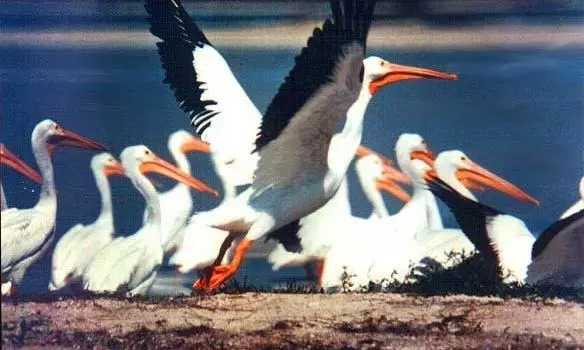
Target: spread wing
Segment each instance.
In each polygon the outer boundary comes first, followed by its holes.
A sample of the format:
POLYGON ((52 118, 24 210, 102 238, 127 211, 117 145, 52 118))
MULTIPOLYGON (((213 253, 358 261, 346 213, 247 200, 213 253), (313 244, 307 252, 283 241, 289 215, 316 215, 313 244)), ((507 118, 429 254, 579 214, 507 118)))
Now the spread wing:
POLYGON ((249 98, 233 74, 227 63, 221 55, 212 45, 188 14, 179 0, 148 0, 145 6, 150 24, 151 33, 161 39, 157 44, 160 57, 165 74, 164 82, 169 84, 180 106, 187 114, 198 135, 209 144, 213 152, 221 161, 230 163, 239 158, 248 156, 252 153, 262 120, 261 114, 249 98))
POLYGON ((356 42, 361 45, 364 53, 368 33, 372 19, 376 0, 348 0, 344 1, 330 0, 333 19, 327 19, 321 28, 315 28, 306 45, 295 59, 295 63, 268 107, 264 116, 259 137, 255 146, 260 149, 279 136, 290 121, 306 102, 324 85, 330 81, 337 63, 343 55, 343 49, 347 44, 356 42))

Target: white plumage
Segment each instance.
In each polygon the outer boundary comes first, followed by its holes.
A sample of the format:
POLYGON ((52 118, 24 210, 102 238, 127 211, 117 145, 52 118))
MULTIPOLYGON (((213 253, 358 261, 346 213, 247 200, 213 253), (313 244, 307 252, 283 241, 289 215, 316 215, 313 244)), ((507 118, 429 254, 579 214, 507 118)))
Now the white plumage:
MULTIPOLYGON (((161 237, 163 244, 163 250, 167 253, 175 250, 182 239, 183 231, 189 217, 192 213, 193 209, 193 202, 190 189, 186 184, 181 183, 177 183, 173 188, 165 192, 158 194, 161 212, 161 237)), ((171 134, 168 140, 168 148, 175 161, 176 166, 183 172, 190 175, 191 173, 191 167, 185 153, 194 152, 209 152, 209 146, 185 130, 180 130, 171 134)), ((146 223, 149 213, 147 206, 144 212, 143 223, 146 223)))
POLYGON ((131 179, 134 185, 144 198, 148 207, 149 214, 146 222, 139 231, 128 237, 121 237, 114 240, 97 253, 83 274, 83 288, 95 292, 124 292, 129 295, 146 294, 152 285, 163 258, 163 253, 161 235, 161 211, 157 193, 154 187, 144 174, 148 172, 156 172, 160 174, 188 184, 192 187, 216 195, 215 192, 199 181, 182 172, 177 168, 154 155, 146 146, 133 146, 125 149, 121 154, 120 158, 127 177, 131 179))
POLYGON ((103 153, 92 157, 91 167, 101 199, 101 210, 99 215, 93 223, 87 225, 77 224, 65 233, 57 243, 53 252, 51 281, 49 285, 49 290, 57 290, 69 285, 81 282, 82 273, 97 253, 114 239, 115 232, 112 209, 111 192, 107 177, 111 175, 125 175, 121 164, 110 153, 103 153))
POLYGON ((66 130, 53 121, 48 119, 38 123, 33 132, 31 138, 32 148, 42 176, 42 184, 40 197, 36 205, 29 209, 18 209, 14 208, 2 211, 1 230, 1 251, 2 281, 10 286, 3 285, 2 289, 3 293, 13 293, 15 289, 21 283, 27 268, 46 253, 54 238, 54 231, 57 205, 56 190, 54 184, 53 168, 51 160, 51 155, 54 149, 60 144, 101 151, 105 150, 104 146, 66 130))

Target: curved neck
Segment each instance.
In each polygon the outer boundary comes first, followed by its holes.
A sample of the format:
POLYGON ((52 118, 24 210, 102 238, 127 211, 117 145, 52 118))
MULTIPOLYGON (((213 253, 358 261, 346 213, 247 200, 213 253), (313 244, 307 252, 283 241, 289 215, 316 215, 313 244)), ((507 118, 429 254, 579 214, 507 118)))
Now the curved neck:
POLYGON ((389 216, 389 214, 381 193, 376 187, 375 182, 365 178, 363 174, 359 171, 357 171, 359 181, 360 181, 363 191, 366 197, 371 204, 373 208, 373 215, 378 218, 384 218, 389 216))
POLYGON ((369 194, 366 193, 366 197, 368 198, 371 203, 373 207, 373 214, 378 218, 384 218, 389 216, 389 214, 381 193, 378 191, 376 191, 369 194))
POLYGON ((415 180, 414 179, 412 184, 413 190, 413 194, 410 202, 415 202, 423 203, 425 219, 429 230, 439 230, 443 229, 443 225, 440 213, 438 207, 436 199, 432 192, 428 190, 425 184, 415 180))
POLYGON ((147 211, 147 217, 144 226, 149 226, 147 231, 152 235, 152 241, 162 244, 161 229, 161 212, 158 194, 151 182, 142 173, 136 170, 131 176, 132 181, 145 200, 147 211))
POLYGON ((101 210, 97 220, 98 221, 113 225, 112 203, 111 198, 111 192, 108 180, 105 174, 102 169, 94 170, 94 175, 97 187, 99 191, 101 199, 101 210))
POLYGON ((173 157, 178 168, 182 171, 190 175, 191 173, 191 169, 190 164, 185 154, 179 149, 170 149, 171 154, 173 157))
MULTIPOLYGON (((190 175, 191 173, 191 169, 190 164, 186 156, 180 149, 172 148, 168 147, 175 161, 175 163, 180 170, 190 175)), ((174 188, 178 188, 182 187, 186 188, 189 187, 185 184, 178 182, 174 187, 174 188)))
MULTIPOLYGON (((329 148, 327 160, 330 169, 339 175, 345 174, 361 142, 364 116, 369 102, 372 96, 367 88, 362 88, 357 99, 348 110, 345 123, 341 132, 334 135, 329 148)), ((364 82, 363 85, 365 87, 369 85, 364 82)))
POLYGON ((51 156, 47 148, 44 140, 33 140, 32 145, 34 155, 42 177, 41 191, 39 201, 37 205, 42 202, 46 202, 56 204, 56 192, 54 180, 53 165, 52 166, 51 156))

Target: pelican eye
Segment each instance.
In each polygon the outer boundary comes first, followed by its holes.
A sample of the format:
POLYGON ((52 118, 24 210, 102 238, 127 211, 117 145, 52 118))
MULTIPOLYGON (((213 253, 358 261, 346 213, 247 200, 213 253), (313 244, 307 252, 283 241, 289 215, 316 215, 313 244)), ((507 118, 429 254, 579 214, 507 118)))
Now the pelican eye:
POLYGON ((463 156, 462 155, 460 159, 463 161, 466 161, 467 159, 467 158, 463 156))
POLYGON ((385 65, 385 61, 382 60, 380 63, 380 66, 384 66, 385 65))
POLYGON ((150 151, 149 150, 145 150, 144 154, 147 155, 151 154, 150 153, 150 151))

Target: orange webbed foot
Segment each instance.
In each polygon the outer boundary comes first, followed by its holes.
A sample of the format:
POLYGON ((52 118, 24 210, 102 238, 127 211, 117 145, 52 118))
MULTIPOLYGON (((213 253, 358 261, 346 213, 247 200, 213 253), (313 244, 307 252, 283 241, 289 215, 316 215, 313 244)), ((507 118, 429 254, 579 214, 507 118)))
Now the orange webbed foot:
POLYGON ((217 288, 225 284, 230 278, 234 276, 238 269, 230 265, 220 265, 215 267, 214 267, 210 278, 210 282, 208 286, 208 290, 212 290, 217 288))

